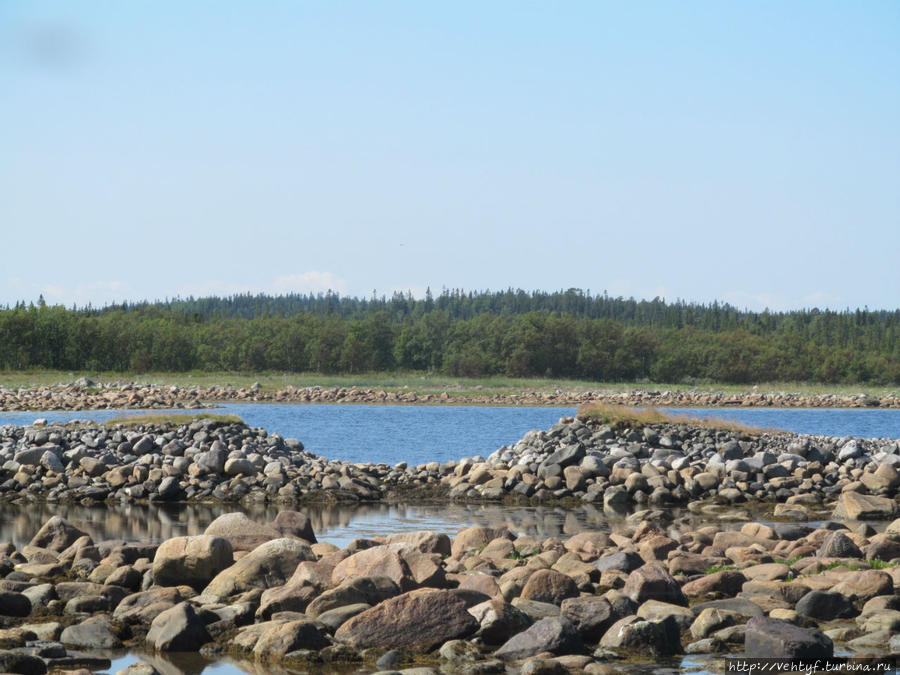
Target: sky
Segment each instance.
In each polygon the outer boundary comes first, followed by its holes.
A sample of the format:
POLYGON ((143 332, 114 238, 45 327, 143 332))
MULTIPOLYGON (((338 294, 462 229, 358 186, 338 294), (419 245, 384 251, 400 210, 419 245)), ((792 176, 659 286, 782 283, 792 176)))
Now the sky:
POLYGON ((238 293, 336 292, 359 296, 458 289, 582 290, 624 297, 728 303, 747 309, 855 308, 894 309, 900 306, 900 7, 895 0, 634 1, 309 2, 1 0, 0 22, 0 305, 38 299, 66 306, 238 293))

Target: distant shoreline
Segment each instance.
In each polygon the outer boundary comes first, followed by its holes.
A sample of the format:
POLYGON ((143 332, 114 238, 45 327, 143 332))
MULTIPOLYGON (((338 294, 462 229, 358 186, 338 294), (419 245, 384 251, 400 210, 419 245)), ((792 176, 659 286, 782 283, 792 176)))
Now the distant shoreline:
POLYGON ((259 384, 237 387, 229 385, 184 386, 121 382, 95 382, 84 378, 77 383, 15 388, 0 387, 0 411, 94 410, 103 409, 192 409, 213 407, 221 403, 372 404, 406 405, 577 406, 593 403, 604 403, 634 407, 676 408, 856 408, 900 409, 900 397, 893 393, 867 394, 743 391, 633 389, 624 391, 599 389, 585 390, 491 388, 451 386, 424 391, 411 390, 408 386, 287 386, 270 389, 259 384))

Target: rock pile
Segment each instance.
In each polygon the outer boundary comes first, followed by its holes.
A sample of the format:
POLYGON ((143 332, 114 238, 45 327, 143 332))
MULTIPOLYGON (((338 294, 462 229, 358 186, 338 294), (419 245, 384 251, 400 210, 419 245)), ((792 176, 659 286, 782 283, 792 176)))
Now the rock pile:
POLYGON ((549 392, 484 393, 458 392, 451 388, 435 393, 417 393, 405 390, 389 391, 355 387, 287 387, 273 391, 263 389, 258 383, 250 387, 217 386, 205 387, 162 386, 129 382, 100 383, 81 378, 74 384, 12 389, 0 388, 0 410, 16 411, 31 410, 150 409, 201 408, 224 402, 422 404, 428 405, 451 404, 559 406, 579 406, 592 403, 603 403, 633 407, 700 407, 845 408, 900 408, 900 398, 892 393, 881 396, 763 392, 726 393, 713 391, 668 391, 636 390, 628 392, 605 391, 549 392))
POLYGON ((463 458, 443 480, 454 499, 500 499, 512 497, 535 500, 575 499, 612 508, 646 504, 661 506, 710 499, 732 504, 746 502, 778 502, 775 513, 778 518, 808 520, 810 510, 822 510, 825 503, 838 500, 835 517, 853 519, 891 519, 899 512, 895 498, 900 484, 900 442, 894 440, 837 438, 780 433, 751 433, 683 424, 659 424, 642 427, 615 429, 600 423, 565 417, 548 431, 531 431, 513 446, 504 446, 482 461, 463 458))
POLYGON ((530 503, 580 502, 618 511, 648 504, 658 508, 680 503, 691 508, 708 499, 725 504, 758 503, 775 504, 774 516, 783 520, 807 520, 828 510, 837 519, 861 520, 890 519, 898 515, 897 493, 900 486, 900 442, 892 440, 819 437, 784 433, 749 435, 744 432, 680 424, 659 424, 636 429, 615 429, 594 422, 565 417, 549 431, 532 431, 513 446, 503 446, 489 457, 414 466, 343 462, 324 458, 304 450, 302 442, 236 423, 206 417, 181 425, 86 426, 82 424, 0 428, 0 501, 98 502, 193 501, 291 504, 317 500, 357 502, 429 497, 473 501, 512 501, 530 503))
POLYGON ((72 652, 125 646, 159 652, 192 651, 306 668, 342 663, 392 671, 416 657, 419 673, 451 673, 626 672, 624 660, 650 663, 675 654, 745 653, 749 657, 830 659, 837 649, 857 655, 900 653, 900 519, 876 536, 858 533, 831 522, 821 527, 774 527, 752 522, 730 532, 711 525, 676 534, 636 515, 613 532, 585 531, 565 540, 516 536, 505 528, 469 527, 452 538, 442 533, 422 532, 353 541, 343 549, 319 542, 303 514, 287 511, 265 525, 235 513, 219 517, 202 535, 173 538, 162 543, 99 541, 57 516, 48 521, 26 547, 0 544, 0 666, 9 671, 38 673, 87 658, 72 652))
POLYGON ((180 426, 150 425, 108 427, 81 424, 23 427, 9 425, 0 427, 0 500, 23 500, 38 498, 54 501, 205 501, 295 501, 307 498, 349 501, 379 500, 388 489, 416 489, 438 484, 438 463, 414 467, 345 463, 321 457, 304 450, 302 442, 237 423, 202 418, 180 426))

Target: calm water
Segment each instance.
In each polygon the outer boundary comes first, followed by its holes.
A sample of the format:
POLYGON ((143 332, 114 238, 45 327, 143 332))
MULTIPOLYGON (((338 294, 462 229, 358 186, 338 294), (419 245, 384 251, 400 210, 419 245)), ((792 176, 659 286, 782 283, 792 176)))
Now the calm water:
MULTIPOLYGON (((503 445, 514 443, 531 429, 547 429, 562 417, 576 413, 574 408, 557 407, 412 406, 364 405, 227 404, 219 411, 238 415, 250 425, 300 439, 309 451, 331 458, 359 462, 372 461, 392 464, 402 461, 417 464, 433 461, 445 462, 466 456, 487 455, 503 445)), ((900 410, 855 409, 674 409, 669 412, 700 417, 719 417, 758 427, 824 435, 889 438, 900 438, 900 410)), ((55 422, 85 419, 99 422, 119 416, 141 414, 143 411, 80 411, 76 412, 0 412, 0 424, 29 424, 41 416, 55 422)))
POLYGON ((668 412, 697 417, 712 417, 735 421, 752 426, 768 429, 779 429, 801 433, 834 436, 850 436, 864 438, 900 438, 900 410, 878 409, 797 409, 747 408, 727 409, 717 408, 715 409, 669 409, 668 412))

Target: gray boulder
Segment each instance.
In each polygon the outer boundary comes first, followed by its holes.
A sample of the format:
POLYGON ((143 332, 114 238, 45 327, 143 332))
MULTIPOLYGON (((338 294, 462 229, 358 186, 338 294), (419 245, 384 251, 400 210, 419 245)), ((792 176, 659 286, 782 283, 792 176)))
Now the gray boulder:
POLYGON ((818 630, 803 628, 788 622, 768 617, 753 617, 745 625, 745 655, 749 658, 779 658, 813 660, 832 658, 834 651, 832 640, 818 630))
POLYGON ((585 649, 582 639, 573 623, 566 618, 558 617, 550 617, 538 621, 527 629, 513 636, 494 653, 495 657, 508 661, 527 658, 543 652, 550 652, 556 655, 582 653, 585 649))
POLYGON ((212 639, 207 630, 205 625, 195 612, 193 607, 188 602, 181 602, 173 607, 160 613, 152 622, 146 637, 147 645, 158 651, 196 651, 204 644, 212 639))

